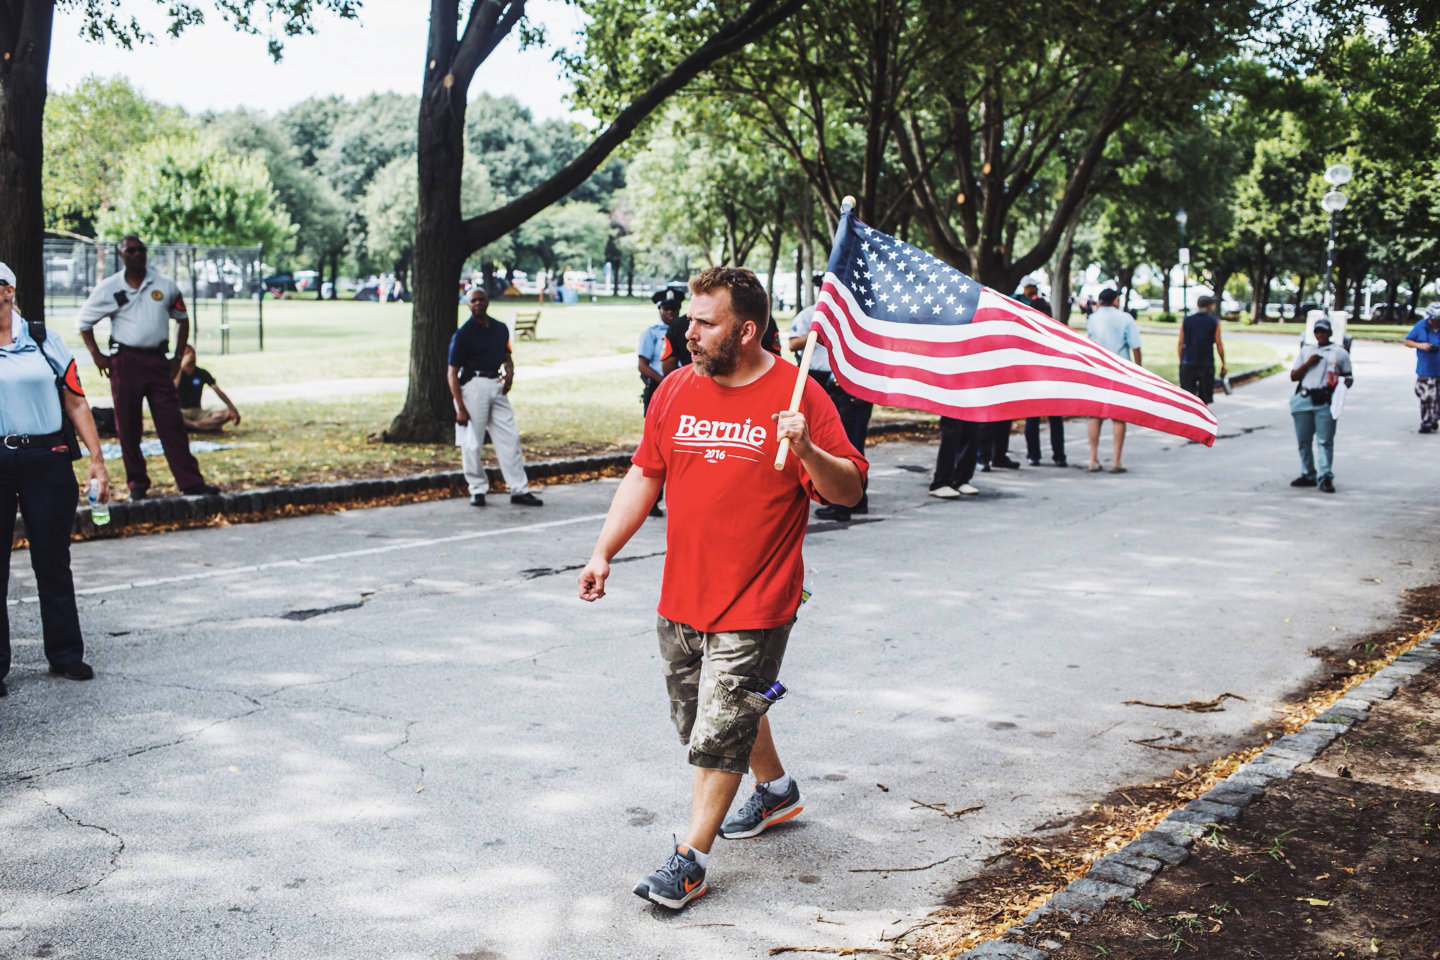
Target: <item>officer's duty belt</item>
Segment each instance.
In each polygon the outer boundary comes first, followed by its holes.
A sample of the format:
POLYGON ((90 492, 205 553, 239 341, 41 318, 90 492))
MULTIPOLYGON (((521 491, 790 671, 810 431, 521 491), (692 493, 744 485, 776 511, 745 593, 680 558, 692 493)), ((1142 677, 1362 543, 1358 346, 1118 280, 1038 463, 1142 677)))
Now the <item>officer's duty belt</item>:
POLYGON ((63 431, 40 435, 17 434, 7 435, 0 439, 0 444, 6 449, 14 450, 36 448, 61 446, 67 443, 63 431))
POLYGON ((164 356, 168 353, 168 341, 159 345, 151 347, 142 347, 132 346, 111 340, 110 345, 112 355, 121 352, 126 352, 148 354, 153 354, 164 356))

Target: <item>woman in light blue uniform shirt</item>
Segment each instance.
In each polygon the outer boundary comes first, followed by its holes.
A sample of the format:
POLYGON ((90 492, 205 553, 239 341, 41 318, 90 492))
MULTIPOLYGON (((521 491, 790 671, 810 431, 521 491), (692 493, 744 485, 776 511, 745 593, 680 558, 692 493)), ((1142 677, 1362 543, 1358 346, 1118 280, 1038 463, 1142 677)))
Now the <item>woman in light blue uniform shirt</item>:
MULTIPOLYGON (((89 680, 95 673, 86 663, 70 567, 69 542, 79 493, 61 419, 67 414, 91 456, 86 479, 98 479, 101 499, 108 501, 109 483, 93 418, 82 390, 72 355, 57 336, 43 337, 43 347, 32 334, 36 331, 14 310, 15 275, 7 266, 0 262, 0 600, 7 594, 17 504, 25 523, 31 563, 36 579, 45 652, 51 673, 73 680, 89 680)), ((8 604, 0 603, 0 697, 8 692, 4 682, 11 663, 8 604)))

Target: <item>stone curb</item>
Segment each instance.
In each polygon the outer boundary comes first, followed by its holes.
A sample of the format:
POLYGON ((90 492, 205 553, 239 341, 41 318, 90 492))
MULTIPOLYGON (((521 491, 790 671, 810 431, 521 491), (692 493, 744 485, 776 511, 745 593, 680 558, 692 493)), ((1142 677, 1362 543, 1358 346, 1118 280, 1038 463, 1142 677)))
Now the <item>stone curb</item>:
MULTIPOLYGON (((1099 912, 1109 900, 1130 898, 1165 867, 1178 865, 1190 856, 1190 848, 1212 822, 1237 819, 1244 807, 1261 798, 1270 780, 1288 778, 1301 763, 1313 761, 1341 735, 1366 719, 1370 706, 1389 697, 1421 672, 1440 661, 1440 631, 1435 632, 1352 690, 1340 701, 1354 706, 1334 707, 1296 732, 1277 739, 1265 751, 1219 783, 1125 847, 1098 860, 1084 878, 1075 881, 1026 916, 1023 922, 1005 933, 1005 938, 1023 935, 1025 926, 1048 914, 1058 914, 1082 922, 1099 912), (1341 720, 1330 722, 1337 713, 1341 720)), ((958 956, 955 960, 1041 960, 1061 944, 1047 940, 1038 948, 1002 939, 986 942, 958 956)))
MULTIPOLYGON (((339 504, 442 490, 457 496, 465 495, 466 485, 462 471, 451 470, 396 477, 374 478, 252 489, 207 496, 175 496, 110 504, 110 524, 100 529, 92 523, 89 506, 77 508, 72 530, 73 534, 120 533, 131 527, 182 521, 202 521, 215 516, 246 516, 281 507, 339 504)), ((555 479, 581 473, 627 466, 633 453, 624 452, 526 463, 526 473, 531 480, 555 479)), ((935 425, 927 421, 907 420, 872 425, 867 433, 873 437, 933 429, 935 425)), ((503 480, 498 468, 486 468, 492 485, 503 480)), ((24 538, 23 522, 17 515, 14 538, 24 538)))

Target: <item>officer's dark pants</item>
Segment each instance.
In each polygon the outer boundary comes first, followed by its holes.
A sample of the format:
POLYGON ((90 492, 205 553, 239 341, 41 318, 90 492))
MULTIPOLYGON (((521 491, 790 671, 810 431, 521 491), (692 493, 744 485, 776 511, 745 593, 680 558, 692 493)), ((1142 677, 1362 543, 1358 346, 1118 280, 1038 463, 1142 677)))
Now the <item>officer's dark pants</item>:
POLYGON ((1003 421, 983 423, 979 427, 980 461, 991 464, 1007 460, 1012 421, 1003 421))
POLYGON ((177 485, 183 491, 204 483, 198 464, 188 448, 189 439, 183 421, 176 387, 171 377, 169 360, 159 351, 141 351, 122 348, 110 358, 110 378, 117 436, 121 447, 128 488, 144 492, 150 485, 146 462, 141 450, 143 403, 148 401, 152 422, 177 485))
POLYGON ((31 563, 37 582, 45 655, 51 664, 62 665, 83 661, 83 646, 70 567, 70 538, 76 507, 78 488, 67 453, 38 448, 18 450, 0 449, 0 680, 7 675, 11 661, 8 608, 3 602, 8 594, 8 581, 17 502, 25 524, 31 563))
MULTIPOLYGON (((863 454, 873 407, 873 402, 860 400, 850 395, 837 385, 830 388, 830 395, 839 415, 846 437, 859 453, 863 454)), ((861 500, 851 509, 862 510, 868 506, 868 495, 862 495, 861 500)))
POLYGON ((1215 378, 1213 365, 1205 365, 1181 363, 1179 369, 1179 379, 1182 389, 1195 395, 1208 405, 1212 404, 1215 378))
POLYGON ((941 416, 940 421, 940 441, 935 472, 931 490, 944 486, 958 487, 972 481, 976 465, 976 454, 981 424, 941 416))
MULTIPOLYGON (((1064 441, 1064 418, 1059 416, 1050 416, 1049 422, 1052 457, 1055 462, 1062 463, 1066 461, 1064 441)), ((1037 461, 1041 459, 1040 425, 1042 417, 1031 417, 1026 419, 1025 434, 1028 460, 1037 461)))

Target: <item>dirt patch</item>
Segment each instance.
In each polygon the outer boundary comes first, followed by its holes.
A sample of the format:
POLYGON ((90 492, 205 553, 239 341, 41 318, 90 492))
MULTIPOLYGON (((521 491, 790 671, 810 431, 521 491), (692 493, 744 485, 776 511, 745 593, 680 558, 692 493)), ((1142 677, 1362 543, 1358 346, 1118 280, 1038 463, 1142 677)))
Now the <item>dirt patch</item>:
MULTIPOLYGON (((923 921, 894 936, 889 949, 900 949, 924 956, 952 957, 984 941, 1000 936, 1070 882, 1085 875, 1096 860, 1119 849, 1248 761, 1271 739, 1293 731, 1320 714, 1345 692, 1440 626, 1440 584, 1407 592, 1401 614, 1388 626, 1342 647, 1313 651, 1324 669, 1312 684, 1294 693, 1269 726, 1256 727, 1256 746, 1207 763, 1186 764, 1164 780, 1120 788, 1075 817, 1043 825, 1038 835, 1008 839, 981 874, 959 882, 940 908, 923 921)), ((1376 708, 1371 719, 1330 748, 1325 761, 1348 750, 1370 750, 1367 786, 1375 795, 1350 794, 1370 812, 1406 796, 1426 811, 1434 804, 1431 822, 1440 825, 1440 790, 1412 791, 1413 767, 1421 766, 1402 751, 1389 767, 1371 741, 1389 726, 1390 702, 1376 708)), ((1234 926, 1233 918, 1215 917, 1201 927, 1196 922, 1202 915, 1181 904, 1164 915, 1111 905, 1099 919, 1101 925, 1125 918, 1132 922, 1154 923, 1153 917, 1195 913, 1151 930, 1168 937, 1179 923, 1187 932, 1214 927, 1216 918, 1234 926)), ((1249 826, 1263 815, 1258 805, 1247 811, 1241 826, 1220 832, 1204 849, 1208 854, 1229 843, 1236 850, 1267 840, 1294 825, 1283 826, 1259 839, 1245 839, 1244 830, 1260 830, 1268 824, 1249 826)), ((1433 669, 1396 700, 1408 703, 1416 695, 1430 694, 1428 723, 1420 723, 1413 733, 1433 740, 1440 696, 1433 669)), ((1338 857, 1343 836, 1360 830, 1335 817, 1310 825, 1306 844, 1335 844, 1338 857), (1337 836, 1325 839, 1327 829, 1337 836)), ((1338 947, 1328 953, 1252 953, 1205 949, 1202 956, 1251 957, 1337 956, 1338 947)), ((1278 798, 1312 780, 1324 781, 1319 763, 1274 790, 1278 798)), ((1173 878, 1190 865, 1165 872, 1141 892, 1141 901, 1148 904, 1167 883, 1184 884, 1173 878)), ((1090 926, 1068 928, 1054 920, 1045 927, 1059 941, 1063 932, 1089 942, 1090 926)), ((1113 941, 1125 947, 1116 956, 1148 957, 1153 954, 1136 951, 1126 938, 1133 930, 1113 941)), ((1357 777, 1342 777, 1337 773, 1331 778, 1344 787, 1355 786, 1357 777)), ((1093 957, 1106 955, 1093 949, 1065 955, 1093 957)), ((1347 803, 1318 794, 1315 804, 1347 803)), ((1236 902, 1227 889, 1214 903, 1236 902)), ((1263 803, 1285 809, 1285 801, 1266 799, 1263 803)), ((1186 949, 1171 937, 1165 949, 1186 949)), ((1404 953, 1390 956, 1431 957, 1430 953, 1404 953)), ((1436 850, 1430 845, 1427 855, 1433 866, 1436 850)), ((1330 899, 1299 891, 1294 896, 1330 899)), ((1094 941, 1113 953, 1110 941, 1094 941)), ((1290 907, 1312 906, 1291 900, 1290 907)), ((1398 806, 1389 811, 1403 820, 1398 806)), ((1327 871, 1321 868, 1308 875, 1314 877, 1327 871)), ((1418 714, 1409 722, 1428 720, 1418 714)), ((1191 888, 1208 881, 1191 881, 1191 888)), ((1367 958, 1386 955, 1366 952, 1367 958)))
POLYGON ((1237 823, 1213 829, 1184 864, 1164 870, 1129 903, 1112 902, 1089 924, 1054 921, 1035 926, 1027 941, 1059 940, 1056 960, 1088 960, 1100 956, 1139 960, 1185 955, 1246 958, 1440 958, 1440 725, 1440 669, 1432 668, 1373 711, 1370 719, 1342 737, 1315 763, 1303 766, 1291 779, 1273 783, 1262 800, 1246 809, 1237 823))

